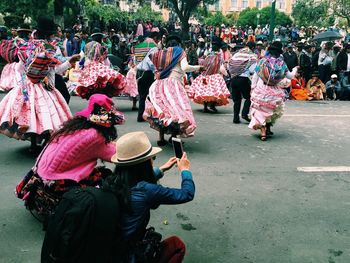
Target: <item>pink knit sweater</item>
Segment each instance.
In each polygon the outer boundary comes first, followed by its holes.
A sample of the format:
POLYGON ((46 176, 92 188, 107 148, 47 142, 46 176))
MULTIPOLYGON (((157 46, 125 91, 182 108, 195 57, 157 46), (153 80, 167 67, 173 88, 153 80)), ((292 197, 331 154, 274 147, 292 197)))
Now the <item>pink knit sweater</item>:
POLYGON ((112 157, 116 151, 115 143, 106 144, 104 137, 93 128, 78 131, 73 134, 60 137, 58 141, 50 143, 44 152, 39 162, 37 172, 43 179, 49 180, 70 179, 78 182, 89 176, 92 172, 97 163, 97 159, 105 160, 110 162, 112 157))

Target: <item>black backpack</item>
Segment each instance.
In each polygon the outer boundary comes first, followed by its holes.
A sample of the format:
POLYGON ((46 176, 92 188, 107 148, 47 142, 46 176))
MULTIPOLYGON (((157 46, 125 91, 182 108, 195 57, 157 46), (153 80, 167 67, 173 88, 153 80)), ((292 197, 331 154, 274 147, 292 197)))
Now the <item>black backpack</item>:
POLYGON ((54 213, 50 218, 41 253, 41 263, 77 263, 81 262, 88 263, 97 263, 121 262, 123 251, 121 239, 120 214, 120 208, 117 196, 112 192, 92 187, 85 188, 74 188, 64 194, 54 213))

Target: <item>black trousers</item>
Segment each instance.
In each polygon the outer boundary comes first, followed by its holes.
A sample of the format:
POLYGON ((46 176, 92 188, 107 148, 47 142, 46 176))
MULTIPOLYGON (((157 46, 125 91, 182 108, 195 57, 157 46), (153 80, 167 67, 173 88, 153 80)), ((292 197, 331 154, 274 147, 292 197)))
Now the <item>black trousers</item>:
POLYGON ((247 116, 249 113, 251 103, 250 99, 251 83, 250 79, 247 77, 242 77, 238 76, 231 79, 231 93, 234 104, 233 108, 234 116, 234 120, 239 120, 239 115, 241 107, 242 98, 246 99, 245 100, 242 111, 242 116, 247 116))
POLYGON ((67 103, 68 105, 70 100, 70 95, 65 82, 62 76, 57 74, 55 74, 55 87, 61 94, 64 98, 67 103))
POLYGON ((143 76, 139 79, 138 84, 139 101, 138 116, 138 120, 144 119, 142 117, 142 116, 145 109, 145 102, 147 97, 149 93, 149 89, 152 84, 154 81, 154 75, 152 71, 138 71, 138 77, 141 76, 143 76))

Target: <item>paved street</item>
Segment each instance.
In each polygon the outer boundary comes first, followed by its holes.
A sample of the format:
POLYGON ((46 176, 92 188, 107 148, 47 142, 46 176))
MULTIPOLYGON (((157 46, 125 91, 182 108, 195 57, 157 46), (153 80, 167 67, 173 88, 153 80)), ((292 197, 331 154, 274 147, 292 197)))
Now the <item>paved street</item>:
MULTIPOLYGON (((232 104, 226 107, 219 108, 220 114, 203 114, 199 105, 193 105, 198 126, 195 138, 185 139, 185 149, 191 161, 196 188, 196 195, 194 201, 183 205, 161 207, 152 213, 151 223, 164 237, 175 234, 183 238, 187 246, 186 262, 283 263, 350 263, 350 172, 322 172, 308 173, 298 171, 298 167, 350 166, 349 160, 350 150, 350 102, 304 102, 288 101, 285 114, 273 129, 275 138, 262 143, 258 138, 258 132, 250 131, 244 121, 238 125, 232 124, 232 104)), ((34 157, 27 153, 29 142, 17 141, 0 135, 0 262, 39 262, 41 246, 44 234, 39 223, 24 208, 22 202, 13 195, 14 187, 34 164, 34 157)), ((126 124, 118 127, 119 136, 131 131, 144 130, 150 137, 152 142, 156 145, 157 133, 149 128, 147 123, 136 123, 136 113, 131 111, 131 102, 124 100, 117 100, 118 109, 126 113, 127 120, 126 124)), ((179 172, 174 168, 165 175, 162 184, 174 187, 179 186, 180 181, 179 172)), ((87 102, 75 97, 70 101, 73 113, 84 106, 87 102)), ((160 164, 172 155, 172 147, 168 146, 155 162, 160 164)))

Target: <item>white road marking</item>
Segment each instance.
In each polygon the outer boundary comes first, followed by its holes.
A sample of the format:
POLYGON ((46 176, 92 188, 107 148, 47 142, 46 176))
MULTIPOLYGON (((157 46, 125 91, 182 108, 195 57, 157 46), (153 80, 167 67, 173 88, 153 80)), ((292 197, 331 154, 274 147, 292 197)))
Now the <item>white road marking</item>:
POLYGON ((319 167, 297 167, 297 170, 301 172, 350 172, 350 166, 323 166, 319 167))
MULTIPOLYGON (((334 117, 345 118, 349 118, 350 116, 350 115, 342 114, 338 115, 324 114, 285 114, 281 117, 283 118, 284 117, 334 117)), ((214 115, 223 115, 232 116, 233 114, 234 113, 227 114, 229 113, 224 113, 220 114, 220 113, 214 115)))

